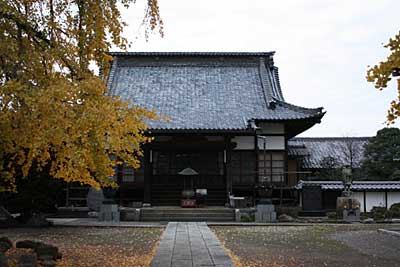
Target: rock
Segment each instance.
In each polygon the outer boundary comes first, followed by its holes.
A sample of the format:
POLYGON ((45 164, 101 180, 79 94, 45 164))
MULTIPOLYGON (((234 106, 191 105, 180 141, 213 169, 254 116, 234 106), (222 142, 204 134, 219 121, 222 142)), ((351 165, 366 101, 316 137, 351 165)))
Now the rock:
POLYGON ((0 237, 0 252, 6 253, 4 252, 6 252, 11 248, 13 247, 13 243, 12 242, 9 238, 5 237, 0 237))
POLYGON ((286 214, 281 214, 280 216, 279 214, 278 220, 281 222, 293 222, 294 220, 294 218, 286 214))
POLYGON ((36 247, 35 251, 39 259, 47 259, 45 258, 50 257, 54 260, 56 260, 59 256, 59 252, 58 247, 51 245, 46 244, 42 244, 37 247, 36 247))
POLYGON ((56 266, 56 261, 54 260, 46 260, 41 262, 41 266, 46 267, 52 267, 56 266))
POLYGON ((18 266, 21 267, 37 267, 37 260, 36 255, 30 254, 23 254, 19 257, 18 262, 18 266))
POLYGON ((0 267, 9 267, 8 260, 4 253, 2 252, 0 252, 0 267))
POLYGON ((373 218, 367 218, 361 221, 363 222, 361 223, 370 224, 375 222, 373 218))
POLYGON ((21 241, 17 241, 16 244, 16 248, 23 248, 36 249, 39 245, 43 244, 43 243, 35 241, 29 240, 23 240, 21 241))
POLYGON ((52 256, 44 256, 40 258, 39 257, 40 263, 40 265, 44 267, 51 267, 56 266, 56 263, 55 258, 54 260, 52 256))

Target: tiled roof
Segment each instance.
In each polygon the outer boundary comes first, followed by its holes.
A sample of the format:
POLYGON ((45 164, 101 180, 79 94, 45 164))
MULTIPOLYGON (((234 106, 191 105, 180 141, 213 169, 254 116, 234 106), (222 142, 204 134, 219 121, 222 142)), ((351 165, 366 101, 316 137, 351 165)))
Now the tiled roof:
POLYGON ((379 191, 384 190, 400 190, 400 181, 354 181, 351 185, 350 189, 353 191, 375 190, 379 191))
POLYGON ((305 186, 321 186, 321 189, 324 190, 342 190, 344 189, 344 185, 342 181, 306 181, 300 180, 296 186, 294 187, 297 189, 301 189, 305 186))
POLYGON ((353 156, 353 167, 360 167, 363 156, 365 146, 370 138, 368 137, 330 137, 318 138, 310 137, 308 138, 293 138, 288 141, 288 154, 292 156, 303 157, 303 168, 309 169, 322 168, 321 163, 325 157, 332 157, 338 161, 341 166, 349 165, 351 153, 353 156))
POLYGON ((120 96, 124 99, 131 100, 133 104, 153 110, 159 114, 168 117, 169 121, 153 121, 149 123, 150 129, 181 130, 246 130, 250 119, 271 121, 288 120, 301 120, 308 119, 318 121, 324 114, 322 108, 310 109, 289 104, 284 101, 278 75, 278 69, 272 65, 272 58, 273 52, 259 53, 204 53, 200 52, 134 53, 112 53, 115 58, 110 72, 109 85, 111 94, 120 96))
MULTIPOLYGON (((400 181, 353 181, 350 186, 350 191, 376 191, 393 190, 400 191, 400 181)), ((295 188, 300 190, 305 186, 321 186, 321 190, 344 190, 344 183, 341 181, 306 181, 300 180, 295 188)))

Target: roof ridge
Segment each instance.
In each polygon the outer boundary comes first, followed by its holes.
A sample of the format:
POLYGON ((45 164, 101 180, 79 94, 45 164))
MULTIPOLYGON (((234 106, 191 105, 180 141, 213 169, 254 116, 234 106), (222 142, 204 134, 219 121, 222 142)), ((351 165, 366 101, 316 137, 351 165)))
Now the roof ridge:
POLYGON ((273 96, 271 91, 271 87, 272 83, 269 76, 267 72, 268 71, 265 66, 265 59, 262 57, 260 57, 259 62, 259 77, 260 75, 261 86, 263 90, 264 98, 268 109, 273 109, 275 102, 275 100, 273 96))
POLYGON ((273 74, 276 85, 277 86, 278 98, 280 98, 281 101, 285 101, 282 90, 280 83, 279 70, 279 68, 275 66, 273 66, 273 74))
POLYGON ((167 52, 157 51, 143 51, 139 52, 129 51, 111 51, 107 53, 113 56, 273 56, 275 53, 275 51, 259 52, 223 52, 225 51, 215 52, 185 51, 171 51, 167 52))
POLYGON ((241 68, 254 68, 258 66, 259 65, 255 62, 248 61, 239 63, 225 62, 227 61, 221 62, 191 62, 187 63, 181 62, 174 62, 163 61, 159 62, 134 62, 124 63, 126 64, 119 67, 123 67, 147 68, 171 67, 177 67, 175 68, 184 67, 197 67, 202 68, 200 67, 213 68, 211 67, 218 68, 224 67, 228 68, 230 67, 241 68))
POLYGON ((107 82, 107 86, 110 94, 112 94, 113 90, 112 85, 114 81, 114 78, 118 62, 118 60, 116 57, 111 63, 110 70, 107 78, 108 78, 107 82))

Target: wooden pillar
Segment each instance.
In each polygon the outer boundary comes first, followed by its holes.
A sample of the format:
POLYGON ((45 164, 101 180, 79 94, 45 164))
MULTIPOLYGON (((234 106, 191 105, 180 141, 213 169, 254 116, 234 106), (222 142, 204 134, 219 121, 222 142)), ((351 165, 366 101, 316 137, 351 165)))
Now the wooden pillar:
POLYGON ((256 130, 254 138, 255 158, 255 174, 253 188, 253 206, 255 206, 257 202, 256 200, 257 196, 256 186, 259 184, 259 154, 258 137, 257 132, 256 130))
POLYGON ((231 141, 231 137, 229 136, 225 136, 225 143, 224 162, 224 170, 226 185, 226 197, 228 205, 229 203, 229 194, 232 194, 232 185, 231 166, 231 158, 232 150, 231 141))
POLYGON ((259 182, 259 159, 258 161, 259 155, 258 139, 257 132, 254 137, 255 156, 255 178, 254 180, 256 186, 259 182))
POLYGON ((144 203, 149 204, 151 204, 151 186, 152 166, 151 151, 149 145, 144 146, 144 203))
POLYGON ((364 208, 364 212, 368 212, 367 211, 366 202, 367 204, 366 197, 366 191, 363 191, 363 198, 364 208))
POLYGON ((388 193, 389 192, 385 191, 385 203, 386 211, 388 208, 388 193))

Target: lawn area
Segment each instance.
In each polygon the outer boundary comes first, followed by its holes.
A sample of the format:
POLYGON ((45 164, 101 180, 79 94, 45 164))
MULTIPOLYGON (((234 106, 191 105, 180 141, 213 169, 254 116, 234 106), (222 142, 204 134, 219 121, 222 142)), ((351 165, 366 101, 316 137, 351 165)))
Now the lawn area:
POLYGON ((386 267, 399 266, 400 258, 400 238, 376 232, 377 228, 400 228, 393 225, 338 225, 316 226, 286 226, 252 227, 212 227, 212 229, 238 262, 240 266, 251 266, 276 267, 284 266, 291 267, 298 266, 311 267, 332 266, 336 267, 359 266, 378 266, 386 267))
MULTIPOLYGON (((48 228, 28 228, 0 229, 0 236, 7 236, 13 241, 29 239, 34 240, 38 240, 58 246, 63 255, 62 260, 58 261, 57 266, 64 267, 78 266, 82 267, 103 266, 108 267, 123 266, 149 266, 151 260, 155 252, 158 242, 163 231, 163 228, 104 228, 59 227, 52 227, 48 228)), ((16 253, 15 250, 10 253, 16 253)))

